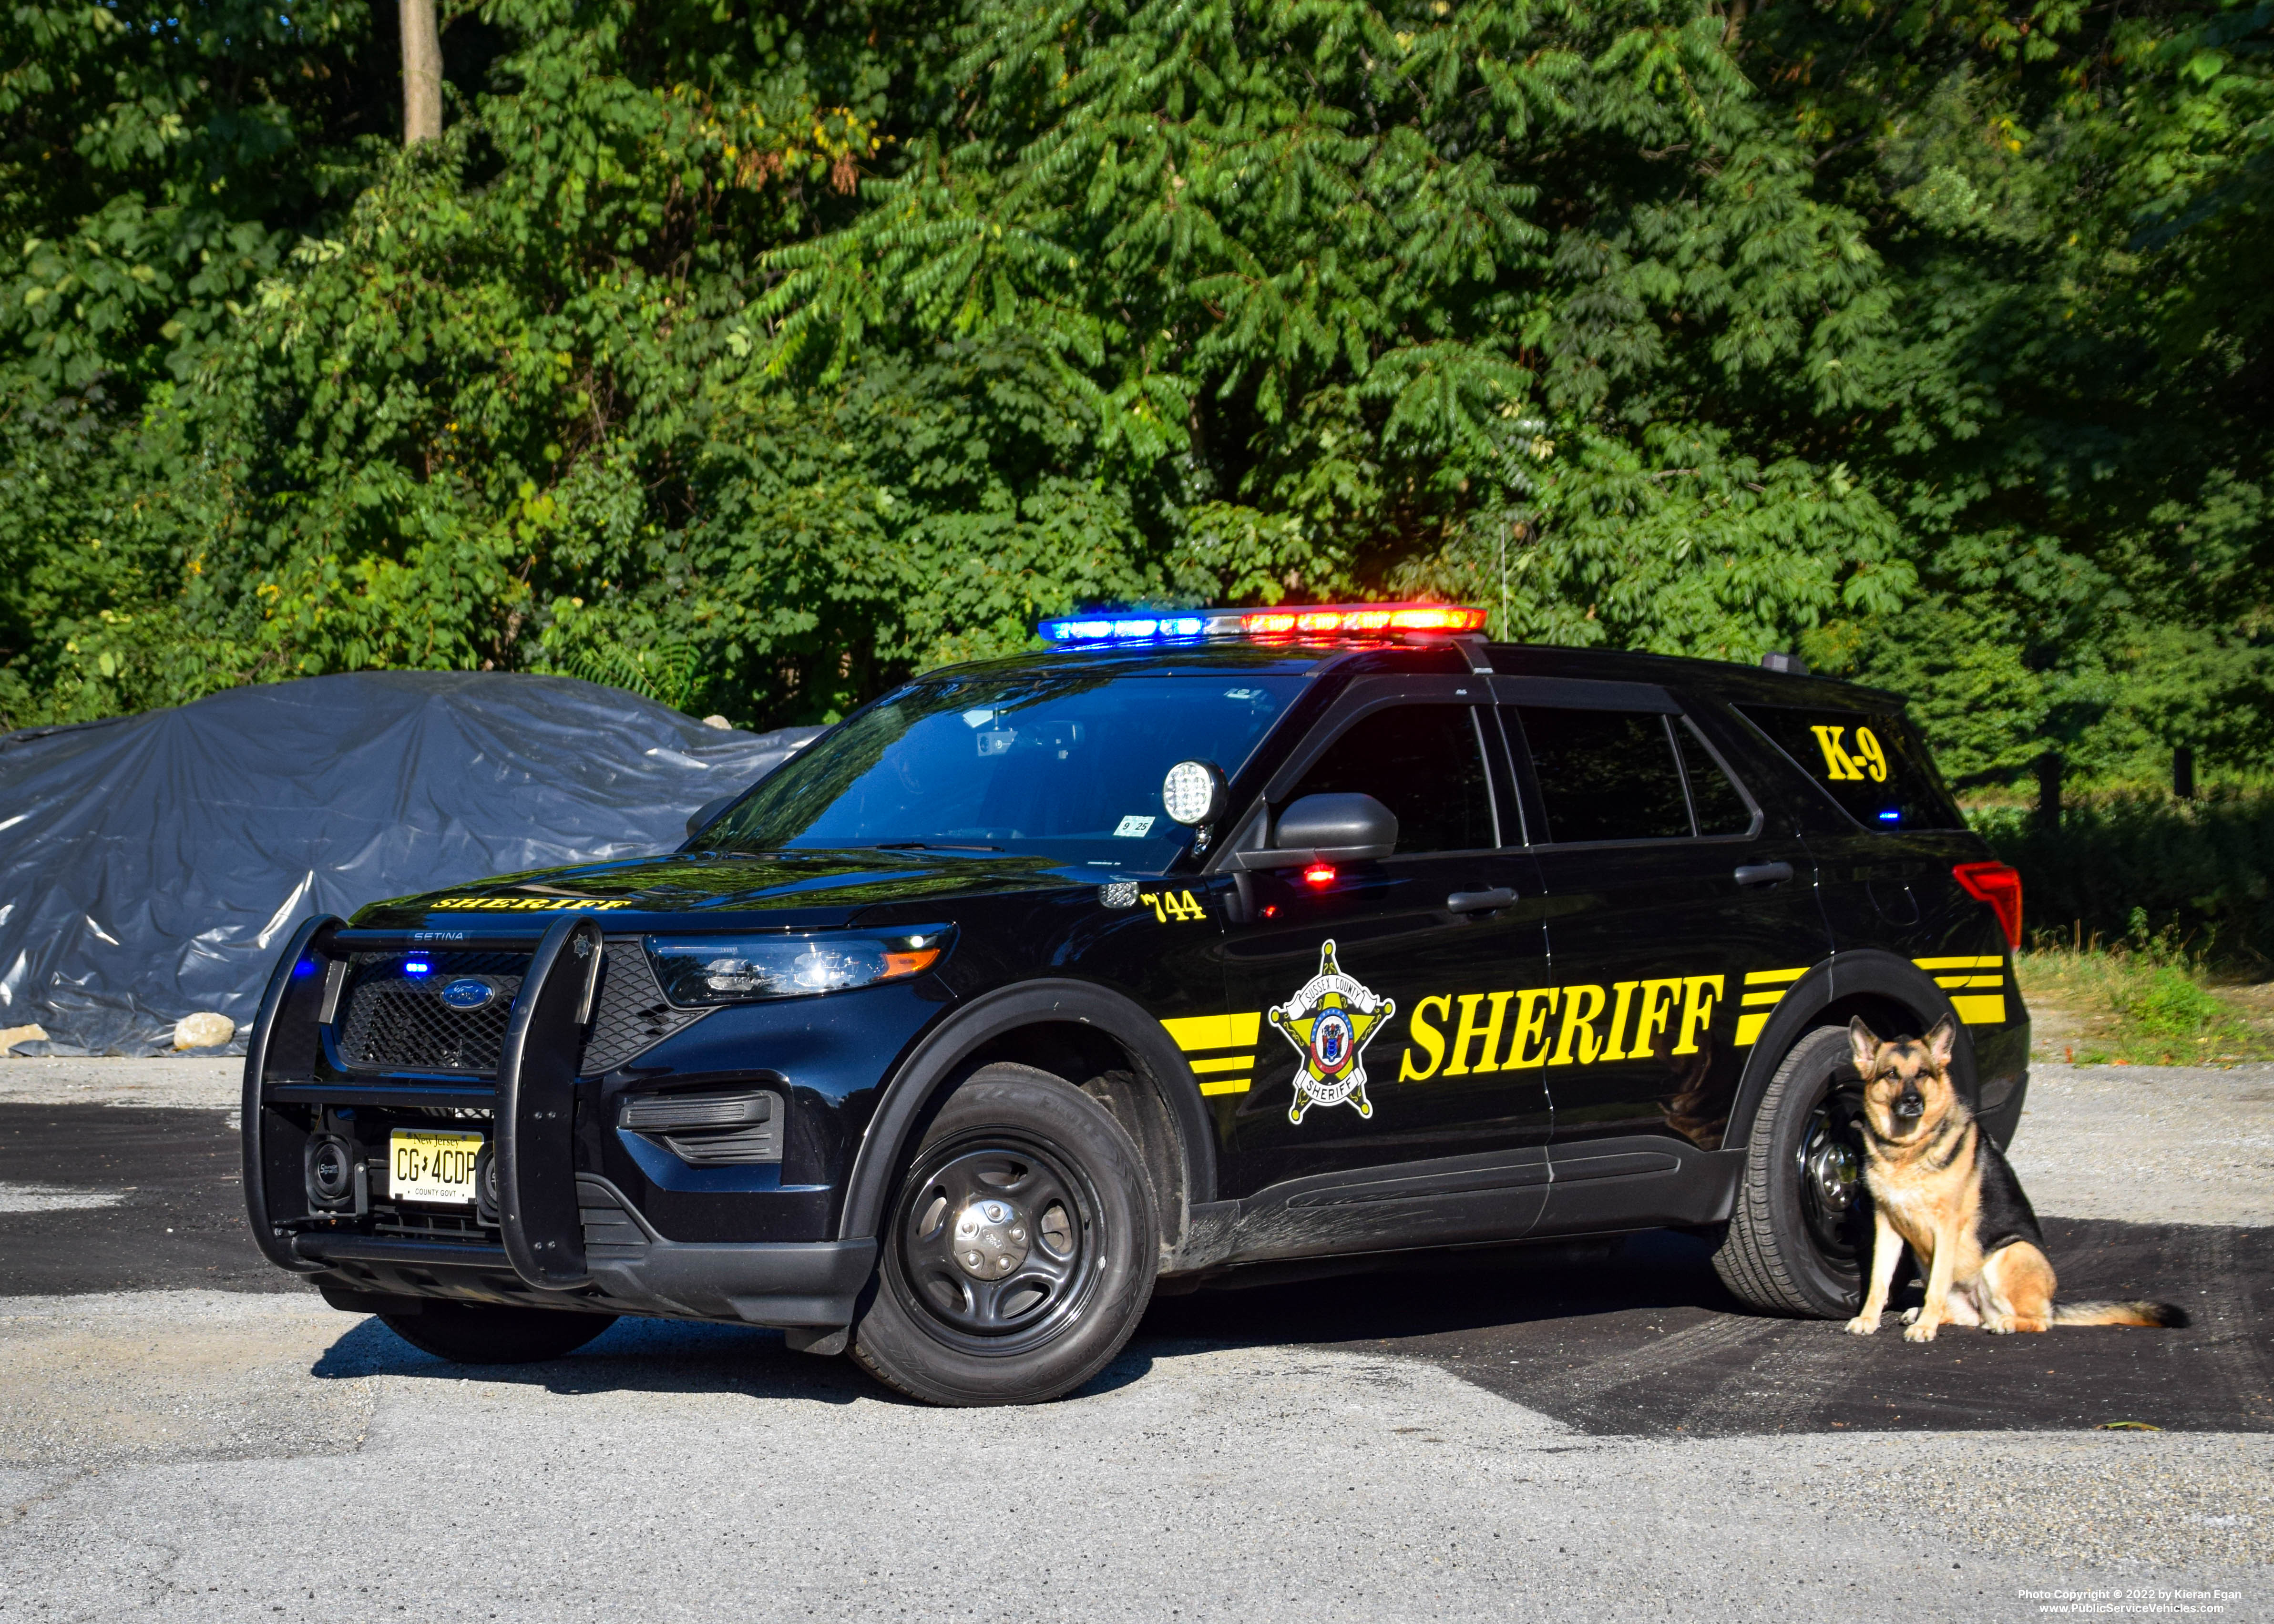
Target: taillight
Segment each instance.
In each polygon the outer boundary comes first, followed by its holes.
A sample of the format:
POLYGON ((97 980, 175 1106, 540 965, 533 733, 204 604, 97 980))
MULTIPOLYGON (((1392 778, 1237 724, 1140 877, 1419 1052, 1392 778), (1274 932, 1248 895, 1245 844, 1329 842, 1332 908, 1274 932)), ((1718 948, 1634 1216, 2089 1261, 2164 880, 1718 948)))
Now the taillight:
POLYGON ((1953 870, 1954 878, 1969 895, 1990 905, 2011 947, 2017 949, 2022 945, 2022 895, 2021 876, 2015 868, 1995 861, 1957 864, 1953 870))

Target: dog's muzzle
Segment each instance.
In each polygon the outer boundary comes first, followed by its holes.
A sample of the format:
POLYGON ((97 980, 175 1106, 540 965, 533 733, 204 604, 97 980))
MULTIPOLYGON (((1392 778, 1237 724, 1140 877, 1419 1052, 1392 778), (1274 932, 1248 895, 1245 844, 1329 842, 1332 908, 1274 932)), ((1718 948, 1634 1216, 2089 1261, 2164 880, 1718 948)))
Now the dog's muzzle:
POLYGON ((1924 1109, 1924 1097, 1916 1089, 1908 1089, 1896 1098, 1893 1105, 1893 1113, 1898 1119, 1913 1120, 1923 1116, 1924 1109))

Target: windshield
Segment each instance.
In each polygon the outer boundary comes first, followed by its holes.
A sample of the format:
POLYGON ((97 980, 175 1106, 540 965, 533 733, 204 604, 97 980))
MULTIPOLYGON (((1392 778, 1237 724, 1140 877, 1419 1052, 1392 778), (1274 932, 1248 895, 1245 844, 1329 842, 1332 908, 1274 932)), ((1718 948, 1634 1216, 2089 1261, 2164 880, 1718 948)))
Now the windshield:
POLYGON ((1192 834, 1163 814, 1161 786, 1168 769, 1182 759, 1209 759, 1233 776, 1301 688, 1302 677, 1231 673, 1217 676, 1118 674, 1055 670, 921 681, 880 702, 779 768, 699 838, 704 848, 765 850, 804 847, 897 846, 1046 855, 1058 861, 1151 872, 1165 868, 1192 834))

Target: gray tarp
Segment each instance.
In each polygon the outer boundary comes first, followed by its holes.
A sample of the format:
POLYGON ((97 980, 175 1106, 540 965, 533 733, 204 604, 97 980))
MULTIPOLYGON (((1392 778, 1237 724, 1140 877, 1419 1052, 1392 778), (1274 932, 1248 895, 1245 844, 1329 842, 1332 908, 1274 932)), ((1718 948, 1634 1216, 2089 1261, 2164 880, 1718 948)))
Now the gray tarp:
POLYGON ((96 724, 0 736, 0 1028, 38 1022, 56 1043, 101 1052, 145 1053, 169 1045, 179 1017, 211 1011, 248 1024, 275 955, 296 923, 317 912, 347 915, 364 903, 486 876, 669 849, 683 839, 685 817, 701 803, 745 786, 819 730, 723 732, 629 693, 572 679, 497 673, 384 673, 335 675, 232 690, 181 707, 96 724))

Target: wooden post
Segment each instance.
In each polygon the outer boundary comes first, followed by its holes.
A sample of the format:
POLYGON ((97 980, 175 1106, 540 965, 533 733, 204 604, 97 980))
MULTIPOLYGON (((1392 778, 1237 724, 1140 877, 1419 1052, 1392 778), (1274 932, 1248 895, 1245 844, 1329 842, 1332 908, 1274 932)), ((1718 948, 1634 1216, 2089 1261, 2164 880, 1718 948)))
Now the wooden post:
POLYGON ((2038 789, 2037 820, 2039 828, 2049 832, 2059 832, 2062 804, 2062 783, 2065 763, 2058 752, 2047 751, 2040 756, 2035 763, 2038 789))
POLYGON ((403 140, 405 147, 440 139, 442 119, 441 95, 442 69, 434 0, 398 0, 403 63, 403 140))
POLYGON ((2176 798, 2191 801, 2195 796, 2195 763, 2191 747, 2181 745, 2174 748, 2172 760, 2172 789, 2176 798))

